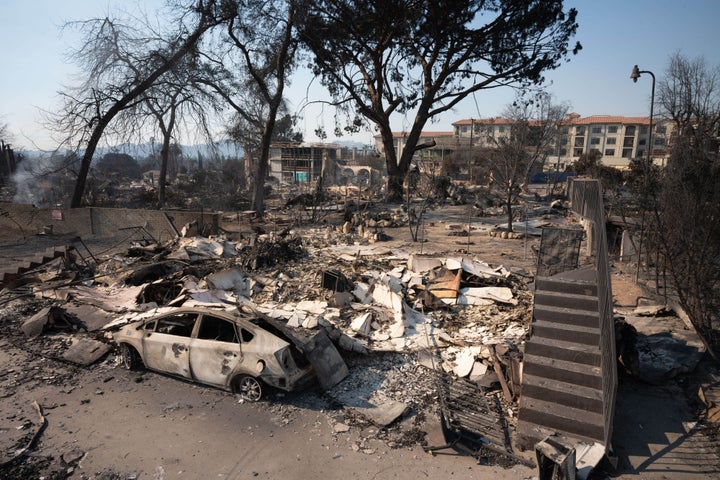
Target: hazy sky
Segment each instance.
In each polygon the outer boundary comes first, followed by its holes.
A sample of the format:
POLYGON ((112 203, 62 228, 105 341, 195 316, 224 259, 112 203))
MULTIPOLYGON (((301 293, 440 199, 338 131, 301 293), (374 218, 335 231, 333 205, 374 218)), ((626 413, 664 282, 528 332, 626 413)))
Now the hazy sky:
MULTIPOLYGON (((667 64, 669 55, 677 51, 689 57, 704 56, 709 66, 720 66, 720 0, 603 0, 574 0, 565 5, 577 8, 579 28, 575 39, 583 44, 583 50, 570 61, 545 76, 553 83, 548 88, 557 101, 568 101, 572 106, 572 110, 584 116, 606 114, 632 116, 648 115, 652 79, 646 75, 635 84, 629 78, 633 65, 638 64, 641 70, 651 70, 660 81, 667 64)), ((0 123, 6 123, 14 136, 14 143, 20 148, 53 148, 52 142, 39 124, 40 109, 51 110, 57 105, 57 92, 63 85, 72 83, 74 68, 64 54, 79 41, 77 35, 60 29, 65 22, 103 16, 118 9, 135 11, 137 3, 133 0, 0 0, 0 123)), ((467 98, 459 107, 425 128, 429 131, 450 131, 452 123, 461 119, 497 116, 514 97, 512 91, 493 89, 467 98)), ((316 140, 312 131, 321 123, 331 132, 334 124, 328 114, 324 118, 318 108, 307 108, 300 126, 309 142, 316 140)), ((306 74, 295 78, 287 96, 295 107, 302 103, 310 77, 306 74)), ((411 120, 398 117, 392 126, 398 131, 408 127, 411 120)), ((164 3, 160 0, 140 2, 148 12, 164 3)), ((372 133, 364 132, 351 139, 368 143, 372 143, 372 133)), ((311 95, 321 97, 322 93, 319 86, 311 90, 311 95)))

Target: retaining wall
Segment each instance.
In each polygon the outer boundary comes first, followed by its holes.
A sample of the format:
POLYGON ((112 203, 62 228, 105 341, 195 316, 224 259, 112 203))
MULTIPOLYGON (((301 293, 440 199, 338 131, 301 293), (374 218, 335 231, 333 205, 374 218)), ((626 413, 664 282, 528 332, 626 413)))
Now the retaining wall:
MULTIPOLYGON (((83 238, 91 238, 116 237, 127 232, 128 235, 133 233, 133 227, 142 227, 159 242, 176 237, 176 229, 179 230, 185 225, 195 222, 201 231, 207 227, 218 226, 218 214, 214 212, 199 212, 102 208, 92 207, 73 209, 46 209, 27 204, 17 204, 1 203, 0 208, 0 227, 5 237, 19 236, 24 237, 41 233, 49 233, 61 235, 77 235, 83 238)), ((217 231, 210 228, 205 233, 217 231)))

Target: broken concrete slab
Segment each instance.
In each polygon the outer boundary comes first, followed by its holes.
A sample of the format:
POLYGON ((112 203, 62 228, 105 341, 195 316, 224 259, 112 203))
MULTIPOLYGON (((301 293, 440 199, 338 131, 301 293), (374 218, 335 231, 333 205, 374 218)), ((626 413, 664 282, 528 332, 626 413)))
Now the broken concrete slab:
POLYGON ((509 277, 510 273, 504 266, 492 267, 487 263, 466 257, 450 257, 445 260, 445 267, 450 270, 456 270, 461 269, 469 274, 484 278, 505 278, 509 277))
POLYGON ((476 381, 480 380, 483 376, 487 374, 488 369, 487 365, 481 362, 475 361, 473 365, 472 369, 469 375, 469 379, 476 382, 476 381))
POLYGON ((55 306, 45 308, 24 322, 21 329, 26 336, 33 337, 41 335, 44 332, 49 330, 76 331, 83 330, 87 333, 88 329, 83 321, 73 314, 67 312, 65 309, 55 306))
POLYGON ((372 314, 371 312, 367 312, 355 318, 351 323, 350 328, 356 332, 364 336, 369 336, 371 332, 372 314))
POLYGON ((357 339, 349 336, 345 334, 341 334, 338 339, 338 343, 341 348, 348 351, 352 351, 358 353, 367 354, 368 352, 366 347, 357 339))
POLYGON ((186 301, 182 303, 182 306, 189 307, 229 308, 238 304, 238 297, 224 290, 207 290, 205 291, 199 291, 191 293, 186 301))
POLYGON ((402 312, 402 298, 399 294, 394 292, 387 286, 380 284, 375 284, 372 293, 373 300, 377 303, 396 312, 402 312))
POLYGON ((328 303, 324 301, 317 301, 303 300, 296 305, 295 309, 301 311, 316 315, 319 315, 325 312, 328 307, 328 303))
POLYGON ((418 351, 417 356, 417 361, 418 365, 422 366, 431 370, 437 370, 442 361, 441 358, 433 354, 431 350, 427 349, 423 349, 418 351))
POLYGON ((78 305, 68 304, 64 307, 68 313, 75 316, 82 321, 90 332, 100 330, 102 327, 115 319, 117 315, 98 308, 92 305, 82 304, 78 305))
POLYGON ((370 286, 366 283, 362 282, 357 282, 354 290, 353 291, 354 296, 358 299, 359 302, 364 303, 371 303, 372 297, 370 290, 370 286))
POLYGON ((35 337, 41 335, 45 326, 48 322, 49 314, 51 307, 46 307, 25 321, 21 327, 22 332, 29 337, 35 337))
POLYGON ((322 388, 327 390, 331 388, 347 377, 349 372, 347 366, 337 350, 334 346, 325 332, 321 329, 318 333, 313 336, 304 346, 306 356, 315 369, 316 376, 322 388))
POLYGON ((231 269, 215 272, 207 275, 204 279, 210 289, 232 290, 236 295, 241 295, 250 298, 252 291, 252 280, 246 277, 244 273, 237 269, 231 269))
POLYGON ((488 300, 492 302, 496 302, 514 305, 517 305, 518 301, 514 296, 511 289, 506 287, 469 287, 460 289, 457 301, 458 304, 476 305, 476 304, 485 305, 484 300, 488 300))
POLYGON ((426 272, 442 266, 442 262, 439 258, 423 255, 411 254, 408 259, 407 265, 407 269, 413 272, 418 273, 424 273, 426 272))
POLYGON ((408 405, 391 399, 379 392, 375 392, 368 398, 363 398, 354 391, 335 393, 334 398, 343 405, 356 411, 365 417, 379 427, 385 427, 396 421, 400 417, 408 410, 408 405))
POLYGON ((601 444, 596 442, 592 444, 581 442, 575 445, 576 455, 575 461, 576 475, 576 480, 586 480, 595 467, 601 462, 605 455, 605 447, 601 444))
POLYGON ((356 297, 352 293, 348 292, 337 292, 332 295, 329 305, 334 306, 332 307, 342 308, 350 306, 350 303, 354 301, 356 297))
POLYGON ((131 286, 122 286, 103 287, 97 286, 91 287, 83 285, 76 285, 66 288, 63 293, 58 293, 57 299, 72 300, 78 303, 93 305, 108 312, 123 313, 129 311, 139 311, 137 299, 145 285, 131 286))
POLYGON ((111 346, 106 343, 98 341, 88 337, 83 336, 73 338, 71 346, 63 353, 62 358, 72 363, 83 366, 89 366, 99 360, 110 351, 111 346))
POLYGON ((456 357, 456 361, 455 374, 459 377, 464 377, 468 376, 471 372, 474 366, 475 360, 475 354, 471 348, 464 348, 456 357))

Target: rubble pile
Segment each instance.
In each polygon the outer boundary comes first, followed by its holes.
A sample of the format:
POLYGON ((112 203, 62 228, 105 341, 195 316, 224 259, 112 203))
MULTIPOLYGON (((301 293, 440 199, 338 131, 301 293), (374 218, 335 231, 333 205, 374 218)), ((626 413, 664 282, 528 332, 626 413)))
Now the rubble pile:
MULTIPOLYGON (((415 255, 379 242, 381 229, 396 220, 362 215, 350 220, 352 228, 281 229, 278 233, 258 230, 249 239, 244 236, 183 237, 164 243, 135 245, 125 253, 100 257, 93 271, 81 268, 71 277, 63 276, 61 269, 23 285, 22 295, 33 294, 41 303, 23 313, 35 320, 20 327, 34 331, 36 346, 48 355, 83 366, 106 353, 97 347, 98 340, 108 341, 121 325, 180 306, 239 310, 261 314, 298 333, 297 338, 308 338, 322 330, 339 347, 350 368, 346 378, 325 392, 329 400, 345 407, 336 424, 360 427, 365 434, 356 447, 368 451, 369 439, 380 439, 393 448, 415 443, 423 436, 420 427, 428 410, 438 408, 438 372, 466 378, 486 388, 504 390, 507 403, 518 395, 513 377, 530 321, 531 295, 522 276, 467 256, 415 255), (70 355, 74 347, 84 351, 70 355)), ((292 407, 285 404, 276 414, 278 423, 292 422, 292 407)), ((5 296, 19 295, 20 290, 5 290, 5 296)))
POLYGON ((349 244, 351 237, 333 229, 326 228, 297 232, 286 229, 277 234, 260 233, 251 246, 222 237, 186 237, 167 243, 132 247, 125 256, 115 255, 100 263, 94 278, 71 281, 49 288, 41 283, 31 286, 37 295, 74 304, 90 304, 103 311, 123 315, 110 326, 136 319, 137 315, 167 306, 205 306, 229 309, 242 305, 286 322, 288 327, 309 330, 325 328, 331 339, 343 349, 357 353, 380 352, 410 353, 428 349, 439 351, 438 366, 459 376, 478 375, 494 363, 488 346, 503 345, 504 351, 517 352, 526 335, 530 318, 531 295, 521 277, 517 277, 503 267, 495 267, 468 257, 435 257, 409 254, 401 250, 384 247, 381 243, 360 242, 349 244))

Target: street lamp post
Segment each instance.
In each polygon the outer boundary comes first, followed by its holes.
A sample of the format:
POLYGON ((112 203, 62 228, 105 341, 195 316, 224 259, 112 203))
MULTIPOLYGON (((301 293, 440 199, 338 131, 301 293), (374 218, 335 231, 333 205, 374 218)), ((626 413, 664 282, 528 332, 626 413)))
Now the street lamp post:
POLYGON ((643 213, 641 225, 640 239, 638 247, 638 261, 636 273, 636 283, 639 279, 639 275, 641 266, 641 258, 644 234, 645 212, 649 183, 649 179, 652 163, 652 138, 653 116, 654 105, 655 83, 655 76, 652 71, 640 70, 636 64, 631 73, 630 77, 635 84, 642 73, 648 73, 652 78, 651 103, 650 110, 648 137, 647 158, 643 165, 644 182, 643 200, 643 213))
POLYGON ((648 148, 646 168, 645 170, 646 176, 649 172, 649 169, 652 164, 652 159, 651 155, 653 146, 652 141, 653 115, 654 111, 655 77, 652 71, 639 70, 638 65, 634 65, 630 78, 631 78, 635 84, 642 73, 648 73, 652 78, 651 102, 649 122, 648 143, 648 148))

